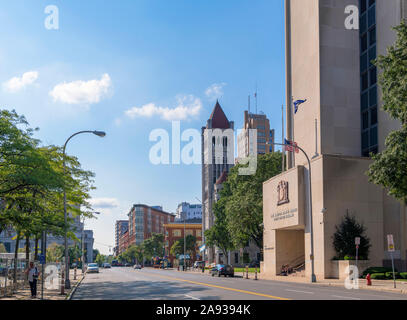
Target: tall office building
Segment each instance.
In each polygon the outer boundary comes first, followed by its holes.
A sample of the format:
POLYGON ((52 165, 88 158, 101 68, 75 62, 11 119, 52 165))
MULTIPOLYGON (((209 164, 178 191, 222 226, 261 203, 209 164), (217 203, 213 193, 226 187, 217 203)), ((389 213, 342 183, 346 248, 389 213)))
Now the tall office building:
MULTIPOLYGON (((389 196, 384 189, 369 182, 366 173, 371 163, 369 153, 381 152, 385 147, 385 139, 391 131, 400 128, 400 123, 381 110, 381 92, 376 78, 379 72, 371 61, 381 54, 386 54, 386 48, 395 43, 396 35, 391 28, 407 17, 407 0, 345 0, 341 1, 319 0, 286 0, 286 64, 287 132, 288 138, 297 142, 311 158, 312 182, 310 187, 308 180, 310 173, 305 156, 301 153, 289 153, 288 171, 264 183, 264 263, 263 268, 265 276, 272 276, 280 272, 282 265, 305 264, 305 274, 310 277, 313 258, 317 278, 344 278, 338 261, 333 260, 336 254, 332 241, 336 226, 340 224, 346 214, 350 214, 366 227, 371 246, 368 265, 390 265, 390 257, 387 251, 387 235, 393 234, 396 247, 396 264, 399 271, 406 270, 407 235, 405 206, 389 196), (345 28, 345 20, 348 15, 344 13, 347 6, 359 7, 360 21, 359 30, 345 28), (292 99, 307 99, 295 115, 292 109, 292 99), (312 188, 312 230, 308 194, 312 188), (311 229, 314 235, 314 256, 311 255, 311 229)), ((359 268, 365 267, 361 261, 359 268)))
POLYGON ((255 114, 245 111, 244 114, 244 124, 243 128, 241 132, 238 136, 238 158, 245 158, 250 155, 257 154, 267 154, 274 151, 274 141, 275 131, 270 129, 270 122, 265 114, 255 114), (250 134, 250 129, 257 133, 257 136, 250 134))
MULTIPOLYGON (((234 121, 229 121, 219 103, 217 102, 210 117, 207 122, 206 126, 202 128, 202 207, 203 219, 202 223, 203 232, 212 227, 214 220, 212 209, 215 184, 223 172, 228 172, 234 166, 234 154, 233 150, 234 144, 234 121)), ((215 254, 213 248, 208 248, 205 257, 210 264, 215 261, 215 254)))

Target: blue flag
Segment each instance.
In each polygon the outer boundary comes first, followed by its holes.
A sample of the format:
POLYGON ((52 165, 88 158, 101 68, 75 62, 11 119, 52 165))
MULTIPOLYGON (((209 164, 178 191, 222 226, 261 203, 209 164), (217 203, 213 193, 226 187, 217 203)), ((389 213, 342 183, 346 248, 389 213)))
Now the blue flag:
POLYGON ((307 99, 303 100, 298 100, 294 102, 295 112, 295 114, 297 114, 299 107, 299 106, 307 101, 307 99))

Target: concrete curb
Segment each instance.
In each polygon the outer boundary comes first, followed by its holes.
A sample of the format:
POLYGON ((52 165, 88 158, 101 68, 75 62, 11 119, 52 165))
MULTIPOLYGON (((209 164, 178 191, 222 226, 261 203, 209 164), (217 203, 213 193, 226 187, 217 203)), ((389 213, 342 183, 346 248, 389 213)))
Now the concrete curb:
MULTIPOLYGON (((368 290, 384 292, 396 293, 407 294, 407 289, 401 289, 387 288, 373 287, 375 286, 370 287, 364 286, 360 286, 359 289, 364 290, 368 290)), ((333 283, 317 283, 314 285, 322 285, 338 287, 342 287, 344 286, 343 284, 333 283)))
POLYGON ((86 272, 82 277, 76 284, 72 289, 70 293, 65 300, 71 300, 73 296, 77 289, 84 279, 86 274, 86 272))

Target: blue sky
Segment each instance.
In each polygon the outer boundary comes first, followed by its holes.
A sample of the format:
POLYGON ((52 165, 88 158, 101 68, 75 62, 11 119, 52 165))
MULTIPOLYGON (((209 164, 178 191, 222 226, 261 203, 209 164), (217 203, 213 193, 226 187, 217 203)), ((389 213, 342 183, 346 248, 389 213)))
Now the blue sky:
POLYGON ((109 252, 105 244, 114 246, 114 220, 125 218, 132 203, 162 205, 166 211, 174 212, 178 203, 185 201, 196 202, 195 197, 201 198, 201 167, 197 165, 152 165, 149 160, 149 152, 154 143, 148 141, 151 130, 162 128, 170 132, 171 122, 167 120, 181 115, 181 130, 192 128, 200 130, 211 113, 217 96, 229 120, 235 121, 236 128, 241 128, 249 94, 253 96, 257 82, 259 110, 266 113, 279 137, 281 132, 281 106, 284 101, 284 2, 276 0, 145 0, 29 1, 14 0, 3 3, 0 12, 0 94, 1 108, 13 109, 26 116, 32 126, 41 128, 38 137, 46 144, 62 145, 67 137, 79 130, 103 130, 108 133, 104 140, 92 135, 84 135, 74 138, 68 148, 68 153, 77 156, 85 168, 96 172, 96 189, 92 194, 96 210, 102 213, 98 220, 87 221, 87 227, 94 229, 97 248, 105 253, 109 252), (59 8, 59 30, 47 30, 44 25, 45 7, 52 4, 59 8))

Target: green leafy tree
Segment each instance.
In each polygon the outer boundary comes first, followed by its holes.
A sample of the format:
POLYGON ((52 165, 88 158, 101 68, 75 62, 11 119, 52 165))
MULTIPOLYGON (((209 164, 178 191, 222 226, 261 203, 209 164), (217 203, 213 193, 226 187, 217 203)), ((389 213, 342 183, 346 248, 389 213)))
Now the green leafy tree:
POLYGON ((397 33, 397 39, 394 45, 388 48, 386 55, 377 57, 376 65, 383 71, 379 77, 379 83, 382 89, 383 110, 387 112, 392 118, 400 121, 401 125, 400 129, 390 133, 386 140, 386 148, 380 153, 372 157, 374 161, 368 172, 370 181, 387 189, 390 195, 402 201, 407 202, 407 80, 407 25, 405 19, 400 25, 394 28, 397 33))
POLYGON ((96 263, 100 266, 104 265, 102 264, 105 263, 107 261, 107 257, 105 255, 99 254, 96 256, 95 263, 96 263))
POLYGON ((368 260, 370 247, 371 247, 369 238, 366 235, 366 229, 363 225, 358 223, 355 217, 352 217, 347 214, 339 226, 336 226, 336 231, 333 237, 333 242, 334 248, 336 252, 336 259, 343 260, 347 257, 353 259, 356 255, 355 237, 360 237, 359 255, 360 259, 368 260))
MULTIPOLYGON (((192 235, 187 235, 186 238, 186 245, 185 250, 186 248, 186 254, 189 254, 191 257, 196 253, 197 245, 196 237, 192 235)), ((170 250, 171 254, 174 256, 185 253, 184 252, 184 239, 182 238, 174 242, 174 243, 170 250)))
POLYGON ((7 251, 5 245, 2 243, 0 243, 0 253, 7 253, 7 251))
POLYGON ((226 206, 228 197, 221 197, 218 202, 214 203, 213 209, 215 221, 213 226, 209 229, 205 231, 205 237, 207 246, 212 247, 216 246, 222 251, 225 257, 229 258, 228 251, 234 250, 234 246, 228 227, 226 217, 226 206))
POLYGON ((47 262, 61 262, 62 258, 64 255, 64 247, 55 243, 53 243, 47 247, 46 254, 46 258, 47 262))
POLYGON ((226 213, 226 220, 228 233, 235 248, 246 247, 251 240, 262 250, 263 246, 263 183, 273 177, 281 173, 282 154, 279 152, 263 155, 259 155, 257 159, 257 169, 255 174, 247 176, 239 175, 239 169, 247 166, 238 165, 231 169, 229 176, 220 193, 220 196, 225 198, 224 209, 226 213))
POLYGON ((162 256, 163 252, 164 244, 164 236, 163 234, 153 233, 151 237, 143 241, 143 245, 142 243, 144 255, 147 259, 152 259, 153 257, 162 256))

